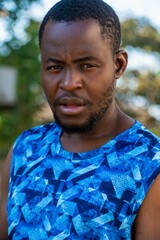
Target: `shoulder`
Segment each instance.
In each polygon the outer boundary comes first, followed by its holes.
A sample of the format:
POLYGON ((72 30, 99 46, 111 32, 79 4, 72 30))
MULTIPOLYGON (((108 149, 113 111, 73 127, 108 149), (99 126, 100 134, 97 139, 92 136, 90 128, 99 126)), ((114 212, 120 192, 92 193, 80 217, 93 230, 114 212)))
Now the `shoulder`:
POLYGON ((59 131, 60 129, 60 127, 54 122, 51 123, 42 125, 35 126, 22 132, 18 138, 18 139, 23 137, 24 138, 28 137, 29 136, 33 136, 31 137, 35 136, 35 138, 39 136, 44 135, 51 132, 54 133, 54 131, 57 131, 55 130, 59 131))
POLYGON ((13 150, 19 146, 20 147, 25 144, 26 145, 28 143, 32 143, 39 144, 42 140, 45 141, 45 140, 48 141, 52 138, 53 141, 56 135, 61 131, 60 127, 55 123, 50 123, 48 124, 36 126, 27 130, 26 130, 20 134, 18 138, 16 140, 13 146, 13 150))
POLYGON ((133 142, 134 140, 132 152, 131 154, 133 159, 134 159, 135 157, 138 164, 140 170, 141 168, 141 176, 147 186, 150 186, 153 181, 158 175, 160 172, 160 138, 153 133, 148 129, 138 122, 136 122, 135 126, 135 130, 132 134, 133 142))
POLYGON ((135 135, 135 143, 137 156, 141 156, 143 160, 145 165, 144 166, 146 169, 151 164, 153 169, 151 170, 156 170, 156 166, 159 166, 160 168, 160 138, 145 127, 142 124, 138 123, 139 126, 135 135), (137 134, 137 138, 136 136, 137 134))
POLYGON ((153 165, 157 164, 160 165, 160 138, 154 134, 145 127, 139 122, 135 120, 135 123, 128 129, 117 137, 114 142, 115 146, 114 148, 117 153, 118 154, 127 161, 127 158, 132 167, 135 164, 147 166, 149 164, 153 164, 153 165), (151 160, 156 160, 155 162, 151 160))
POLYGON ((134 125, 130 128, 130 132, 129 132, 133 137, 134 139, 135 137, 135 140, 141 141, 147 144, 153 144, 153 145, 157 143, 160 143, 160 137, 159 137, 152 132, 139 122, 137 120, 134 125))
POLYGON ((32 161, 39 158, 45 154, 46 154, 51 144, 52 144, 56 141, 60 141, 58 137, 61 131, 60 127, 55 123, 49 123, 49 124, 37 126, 34 127, 24 131, 19 136, 14 143, 13 147, 12 156, 12 162, 11 166, 14 166, 16 161, 19 167, 23 162, 23 165, 25 161, 26 165, 29 160, 32 161))
POLYGON ((130 154, 139 158, 141 156, 143 160, 146 160, 147 158, 151 160, 151 159, 155 160, 156 159, 160 161, 160 138, 140 123, 141 122, 136 121, 134 125, 128 130, 124 136, 124 141, 125 139, 126 145, 130 145, 130 154))

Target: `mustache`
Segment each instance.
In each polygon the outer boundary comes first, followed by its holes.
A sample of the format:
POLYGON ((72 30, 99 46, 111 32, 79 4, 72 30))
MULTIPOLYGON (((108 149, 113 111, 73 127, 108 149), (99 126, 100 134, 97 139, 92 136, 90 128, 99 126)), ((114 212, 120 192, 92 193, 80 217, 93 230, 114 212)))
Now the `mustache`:
POLYGON ((69 101, 74 102, 81 105, 91 105, 91 102, 87 99, 83 97, 76 95, 78 94, 72 93, 67 93, 69 94, 64 94, 56 98, 53 104, 54 108, 55 107, 61 104, 62 104, 66 101, 71 102, 69 101))

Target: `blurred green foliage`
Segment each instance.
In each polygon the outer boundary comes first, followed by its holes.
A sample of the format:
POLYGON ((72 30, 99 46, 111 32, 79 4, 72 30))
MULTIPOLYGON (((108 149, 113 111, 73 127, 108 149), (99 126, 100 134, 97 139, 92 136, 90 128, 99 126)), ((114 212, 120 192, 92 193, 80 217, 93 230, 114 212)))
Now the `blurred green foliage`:
POLYGON ((0 159, 3 159, 9 149, 13 143, 16 137, 25 129, 33 125, 33 115, 38 108, 40 104, 42 92, 41 88, 40 79, 40 62, 38 42, 38 35, 39 23, 35 21, 31 18, 29 10, 32 4, 37 2, 40 3, 40 0, 0 0, 0 9, 4 11, 6 14, 3 18, 3 22, 5 20, 6 32, 8 32, 9 38, 2 42, 0 42, 0 65, 9 66, 15 67, 18 72, 18 97, 17 105, 13 108, 7 109, 0 109, 0 159), (18 29, 19 35, 17 32, 18 29), (23 37, 19 36, 22 35, 23 37))
MULTIPOLYGON (((156 71, 153 69, 140 67, 142 68, 134 68, 130 69, 125 72, 123 84, 120 89, 121 94, 120 101, 122 108, 126 110, 126 112, 140 121, 154 133, 160 136, 160 122, 155 118, 149 114, 148 110, 151 106, 155 105, 159 106, 160 111, 160 69, 156 71), (145 102, 143 106, 138 108, 135 105, 135 100, 139 101, 137 100, 140 99, 145 102)), ((122 26, 123 46, 129 51, 133 51, 133 49, 137 51, 137 53, 149 54, 151 58, 151 55, 160 64, 160 33, 159 29, 154 26, 148 19, 142 17, 140 18, 133 18, 127 19, 122 22, 122 26)), ((137 62, 139 65, 143 65, 141 61, 137 54, 137 62)), ((150 61, 154 61, 152 57, 150 61)))
POLYGON ((16 106, 12 109, 2 109, 0 115, 0 133, 1 131, 0 140, 0 146, 1 152, 0 150, 1 157, 6 154, 6 152, 14 141, 16 136, 25 129, 33 125, 33 115, 38 108, 42 102, 42 96, 41 98, 42 93, 40 79, 40 61, 37 34, 39 26, 39 23, 32 20, 26 31, 29 37, 29 41, 18 49, 17 50, 13 49, 9 55, 0 57, 0 61, 3 65, 7 65, 15 67, 18 71, 18 102, 16 106))
MULTIPOLYGON (((1 52, 0 59, 1 65, 9 65, 17 68, 18 72, 18 102, 16 107, 12 109, 2 109, 0 113, 0 159, 3 159, 16 137, 24 130, 36 124, 37 124, 34 117, 35 113, 43 104, 44 99, 41 87, 40 72, 40 56, 38 44, 38 35, 39 23, 32 19, 26 17, 27 23, 24 30, 26 35, 26 40, 21 42, 16 34, 15 35, 14 29, 23 16, 31 3, 36 2, 32 0, 18 0, 13 2, 15 7, 7 10, 9 14, 7 18, 8 24, 8 31, 10 31, 10 39, 3 43, 4 49, 8 49, 5 54, 1 52)), ((130 115, 138 119, 158 135, 160 135, 160 123, 148 114, 147 109, 150 104, 160 104, 160 73, 149 71, 143 71, 143 69, 134 69, 127 71, 124 77, 122 86, 117 91, 117 98, 122 108, 130 115), (141 109, 134 108, 134 99, 137 95, 147 99, 147 104, 141 109), (136 87, 132 88, 130 84, 133 79, 136 83, 136 87)), ((139 48, 152 54, 156 55, 157 59, 160 59, 160 51, 159 47, 160 37, 160 33, 147 19, 142 18, 140 19, 127 19, 122 22, 123 48, 124 47, 132 46, 134 48, 139 48)), ((7 0, 2 0, 2 3, 6 6, 7 0)))
POLYGON ((26 32, 25 31, 26 26, 30 24, 31 17, 30 14, 29 10, 32 4, 37 3, 41 4, 40 0, 0 0, 0 10, 4 12, 5 16, 0 20, 4 20, 5 24, 5 29, 8 34, 9 37, 4 41, 2 43, 0 42, 2 45, 0 49, 0 54, 4 54, 8 53, 14 49, 19 49, 26 41, 25 37, 27 37, 22 34, 26 32))
POLYGON ((123 22, 122 31, 123 41, 123 45, 126 46, 130 45, 130 46, 134 47, 141 48, 146 51, 153 53, 154 52, 160 53, 159 43, 160 41, 160 33, 156 27, 152 25, 152 24, 148 19, 143 17, 138 17, 140 18, 131 18, 124 21, 123 22))

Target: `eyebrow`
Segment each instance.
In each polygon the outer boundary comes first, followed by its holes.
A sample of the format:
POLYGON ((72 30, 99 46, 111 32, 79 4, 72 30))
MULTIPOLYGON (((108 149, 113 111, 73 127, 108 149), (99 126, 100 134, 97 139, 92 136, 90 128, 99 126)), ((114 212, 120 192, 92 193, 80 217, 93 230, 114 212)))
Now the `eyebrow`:
POLYGON ((62 64, 65 62, 58 59, 50 57, 44 61, 47 62, 45 63, 52 62, 62 64))
MULTIPOLYGON (((87 56, 85 57, 80 57, 74 60, 73 62, 77 63, 78 62, 92 61, 96 61, 99 60, 95 57, 91 56, 87 56)), ((47 62, 45 63, 52 62, 60 64, 64 64, 65 62, 56 58, 50 57, 44 61, 47 62)))
POLYGON ((95 60, 95 61, 99 60, 95 57, 91 56, 87 56, 85 57, 81 57, 75 60, 74 62, 80 62, 87 61, 91 61, 95 60))

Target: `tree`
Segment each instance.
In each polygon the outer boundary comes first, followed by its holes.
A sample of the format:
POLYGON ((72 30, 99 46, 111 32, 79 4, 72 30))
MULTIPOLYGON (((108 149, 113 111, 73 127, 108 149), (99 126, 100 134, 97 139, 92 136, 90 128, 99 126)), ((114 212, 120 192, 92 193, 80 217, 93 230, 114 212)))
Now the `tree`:
MULTIPOLYGON (((127 70, 124 76, 123 80, 123 84, 120 90, 122 92, 118 96, 124 109, 128 112, 134 117, 135 117, 141 121, 148 127, 157 134, 160 135, 159 128, 160 130, 160 122, 150 115, 148 111, 149 107, 156 104, 160 106, 160 71, 157 71, 149 69, 135 68, 137 69, 131 69, 127 70), (138 108, 135 103, 136 99, 143 100, 143 106, 138 108), (135 84, 133 87, 133 82, 135 84)), ((145 52, 150 54, 150 56, 154 56, 160 62, 160 51, 159 47, 160 37, 160 33, 157 28, 153 26, 149 20, 145 18, 139 18, 135 19, 131 18, 132 19, 126 19, 122 24, 123 46, 129 51, 134 49, 138 52, 145 52)), ((138 56, 137 59, 138 62, 138 56)))
POLYGON ((13 49, 9 55, 10 56, 2 57, 0 59, 3 59, 3 65, 10 65, 16 67, 18 71, 18 103, 16 107, 8 111, 7 109, 2 111, 0 115, 1 117, 1 121, 0 130, 1 134, 0 139, 2 149, 6 152, 6 150, 12 143, 17 135, 25 129, 33 125, 33 116, 35 112, 41 104, 43 99, 42 98, 42 93, 40 81, 40 67, 39 52, 37 34, 39 25, 40 24, 34 21, 31 21, 29 26, 26 31, 30 39, 27 43, 17 50, 13 49))
POLYGON ((4 156, 19 133, 33 124, 33 114, 40 104, 41 100, 42 91, 40 85, 40 65, 38 43, 38 33, 39 23, 31 19, 27 14, 27 10, 31 5, 33 3, 38 2, 38 0, 1 0, 0 7, 3 11, 7 12, 7 16, 3 19, 6 23, 6 30, 8 31, 10 38, 0 43, 1 47, 0 50, 0 60, 1 64, 16 67, 18 71, 18 103, 16 107, 12 109, 5 109, 1 110, 0 117, 0 144, 1 142, 0 151, 0 159, 4 157, 4 156), (23 20, 21 19, 26 19, 21 26, 25 35, 24 39, 19 38, 15 30, 19 24, 23 20), (2 52, 1 50, 6 50, 2 52))
POLYGON ((4 14, 3 20, 2 17, 0 20, 4 22, 6 27, 6 32, 7 30, 9 38, 0 43, 1 48, 0 49, 0 55, 5 55, 8 53, 13 49, 17 49, 21 47, 21 45, 25 44, 26 40, 26 36, 24 37, 22 33, 22 31, 25 35, 25 29, 29 24, 30 20, 30 18, 28 10, 31 6, 34 3, 39 2, 40 4, 40 0, 1 0, 0 5, 0 9, 1 13, 3 10, 4 14), (17 28, 21 33, 22 34, 17 34, 17 28))
POLYGON ((141 17, 143 18, 133 18, 127 19, 122 22, 122 26, 123 44, 124 46, 128 46, 128 45, 136 48, 140 48, 146 51, 151 53, 156 52, 159 54, 160 54, 159 44, 160 40, 160 34, 158 30, 152 24, 147 18, 141 17))

